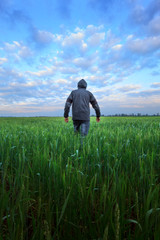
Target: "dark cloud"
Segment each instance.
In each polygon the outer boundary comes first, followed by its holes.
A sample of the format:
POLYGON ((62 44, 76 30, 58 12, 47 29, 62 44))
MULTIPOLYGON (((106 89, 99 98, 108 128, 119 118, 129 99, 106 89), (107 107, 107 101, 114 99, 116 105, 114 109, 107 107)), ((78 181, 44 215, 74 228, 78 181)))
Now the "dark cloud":
POLYGON ((35 97, 36 89, 34 92, 31 87, 29 88, 21 86, 16 87, 14 86, 11 87, 3 88, 1 89, 1 93, 3 93, 3 100, 4 98, 7 103, 19 102, 24 101, 25 99, 30 97, 31 99, 34 95, 35 97))
POLYGON ((160 15, 155 17, 150 21, 148 28, 149 28, 149 32, 152 34, 159 35, 160 33, 160 15))
POLYGON ((30 36, 31 40, 36 44, 36 46, 40 47, 38 46, 42 47, 46 46, 52 42, 53 42, 54 36, 52 33, 46 31, 40 30, 39 30, 35 27, 31 25, 30 30, 30 36))
POLYGON ((58 0, 57 3, 57 7, 56 9, 64 19, 69 19, 71 16, 71 8, 72 0, 58 0))
POLYGON ((160 74, 160 72, 158 71, 153 71, 152 74, 152 76, 159 76, 160 74))
POLYGON ((126 7, 125 2, 126 4, 127 0, 122 0, 124 1, 118 0, 88 0, 88 8, 90 8, 93 12, 93 14, 99 17, 99 20, 104 22, 105 21, 107 25, 113 24, 113 22, 117 21, 117 16, 119 16, 119 18, 120 22, 121 22, 124 16, 122 12, 126 7), (120 6, 122 11, 119 10, 120 6))
POLYGON ((114 0, 97 0, 99 1, 95 0, 89 0, 89 5, 94 9, 98 9, 105 12, 109 11, 111 7, 112 7, 114 2, 116 1, 114 0))
POLYGON ((160 82, 155 82, 157 83, 153 83, 151 86, 151 88, 160 88, 160 82))
POLYGON ((12 22, 12 24, 19 23, 25 23, 30 25, 31 24, 31 20, 30 18, 24 11, 15 9, 16 10, 13 10, 10 14, 9 12, 8 16, 12 22))
POLYGON ((15 24, 23 22, 21 23, 31 24, 31 20, 29 16, 23 11, 22 10, 13 8, 14 7, 9 4, 9 1, 5 0, 1 0, 0 3, 0 16, 3 17, 7 18, 8 23, 12 25, 12 28, 15 24))
POLYGON ((149 21, 150 20, 158 13, 160 13, 160 0, 153 0, 146 9, 146 12, 148 16, 149 21))
POLYGON ((9 1, 5 0, 1 0, 0 3, 0 12, 1 14, 5 14, 7 12, 8 4, 9 6, 9 1))
POLYGON ((127 92, 125 93, 130 92, 140 89, 140 85, 125 85, 119 88, 116 88, 121 92, 127 92))
POLYGON ((160 12, 160 0, 155 0, 151 1, 149 5, 145 8, 144 6, 140 5, 135 6, 132 11, 130 17, 132 22, 133 22, 137 24, 145 24, 145 25, 149 23, 158 12, 160 12))
POLYGON ((142 91, 134 93, 128 93, 127 95, 131 97, 147 97, 148 99, 148 97, 160 95, 160 89, 156 90, 150 90, 142 91))
MULTIPOLYGON (((53 41, 53 35, 47 31, 39 30, 34 26, 32 20, 28 14, 23 10, 14 8, 14 6, 10 5, 9 6, 9 1, 5 0, 0 0, 0 14, 1 16, 6 18, 7 20, 8 25, 12 27, 13 28, 18 24, 23 24, 24 28, 25 26, 29 34, 28 40, 29 44, 33 43, 36 45, 34 46, 43 47, 47 45, 53 41)), ((67 8, 67 3, 63 5, 66 6, 66 10, 67 8)))
POLYGON ((24 83, 26 81, 23 75, 19 72, 11 68, 2 68, 4 69, 0 69, 0 87, 9 86, 7 85, 13 82, 24 83))

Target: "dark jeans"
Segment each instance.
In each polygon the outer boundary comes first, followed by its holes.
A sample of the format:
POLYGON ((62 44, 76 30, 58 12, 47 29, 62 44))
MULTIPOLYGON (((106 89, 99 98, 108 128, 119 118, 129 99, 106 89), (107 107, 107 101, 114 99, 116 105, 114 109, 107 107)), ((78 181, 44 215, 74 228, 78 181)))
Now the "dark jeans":
POLYGON ((88 121, 80 120, 73 120, 74 130, 75 133, 80 133, 82 137, 83 136, 86 136, 87 135, 89 130, 90 123, 89 119, 88 121))

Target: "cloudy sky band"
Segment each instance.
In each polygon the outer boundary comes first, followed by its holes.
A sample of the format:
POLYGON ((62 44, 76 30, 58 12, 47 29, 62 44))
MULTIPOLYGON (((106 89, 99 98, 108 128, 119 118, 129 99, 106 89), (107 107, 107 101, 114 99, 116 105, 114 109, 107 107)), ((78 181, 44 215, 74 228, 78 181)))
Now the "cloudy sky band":
POLYGON ((150 114, 154 114, 160 112, 159 106, 160 80, 160 0, 134 1, 124 0, 119 12, 119 0, 105 1, 85 0, 83 5, 80 1, 71 0, 69 1, 57 1, 53 4, 48 0, 45 3, 40 0, 38 5, 34 1, 29 0, 30 6, 17 0, 2 0, 0 4, 1 22, 0 61, 0 101, 1 99, 0 112, 1 116, 13 115, 18 116, 40 115, 62 116, 64 104, 67 97, 71 90, 75 89, 79 80, 83 77, 88 83, 88 90, 92 91, 100 104, 103 114, 129 113, 135 113, 140 112, 150 114), (52 9, 55 14, 51 14, 52 9), (86 12, 85 16, 82 14, 86 12))

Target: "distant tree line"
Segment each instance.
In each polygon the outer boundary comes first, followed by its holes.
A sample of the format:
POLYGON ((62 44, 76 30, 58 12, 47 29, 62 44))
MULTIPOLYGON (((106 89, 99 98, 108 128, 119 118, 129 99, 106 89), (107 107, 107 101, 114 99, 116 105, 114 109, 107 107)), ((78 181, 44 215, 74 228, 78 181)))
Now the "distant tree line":
MULTIPOLYGON (((105 117, 140 117, 155 116, 160 116, 160 113, 154 114, 146 114, 136 113, 138 114, 133 113, 129 114, 122 113, 120 114, 111 114, 107 115, 103 114, 100 116, 105 117)), ((94 113, 92 116, 91 114, 91 117, 95 117, 94 113)))

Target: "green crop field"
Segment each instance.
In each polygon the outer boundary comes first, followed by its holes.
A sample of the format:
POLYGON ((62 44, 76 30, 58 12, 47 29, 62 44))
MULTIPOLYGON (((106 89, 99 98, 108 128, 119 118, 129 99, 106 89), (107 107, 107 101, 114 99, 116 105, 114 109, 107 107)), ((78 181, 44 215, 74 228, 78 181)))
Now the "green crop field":
POLYGON ((88 136, 82 141, 79 136, 74 136, 71 118, 67 125, 62 118, 0 118, 0 240, 97 240, 160 240, 160 117, 104 117, 99 124, 92 117, 88 136))

